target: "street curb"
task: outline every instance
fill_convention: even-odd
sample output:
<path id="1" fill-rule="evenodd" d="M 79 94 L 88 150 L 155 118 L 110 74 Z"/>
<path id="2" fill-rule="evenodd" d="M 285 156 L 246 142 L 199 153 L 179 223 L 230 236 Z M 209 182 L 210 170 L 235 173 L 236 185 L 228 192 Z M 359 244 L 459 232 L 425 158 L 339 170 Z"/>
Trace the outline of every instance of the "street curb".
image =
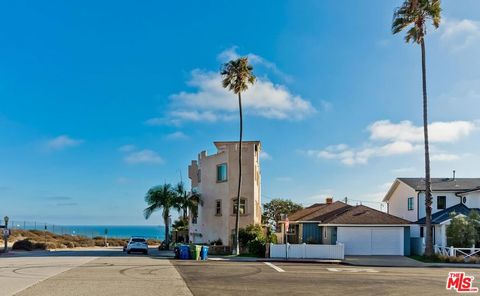
<path id="1" fill-rule="evenodd" d="M 475 264 L 465 265 L 436 265 L 430 264 L 421 266 L 417 266 L 413 265 L 409 266 L 388 265 L 377 265 L 379 264 L 365 265 L 357 264 L 346 262 L 342 262 L 341 265 L 353 266 L 364 267 L 377 267 L 398 268 L 472 268 L 476 269 L 480 268 L 480 266 L 475 266 Z"/>

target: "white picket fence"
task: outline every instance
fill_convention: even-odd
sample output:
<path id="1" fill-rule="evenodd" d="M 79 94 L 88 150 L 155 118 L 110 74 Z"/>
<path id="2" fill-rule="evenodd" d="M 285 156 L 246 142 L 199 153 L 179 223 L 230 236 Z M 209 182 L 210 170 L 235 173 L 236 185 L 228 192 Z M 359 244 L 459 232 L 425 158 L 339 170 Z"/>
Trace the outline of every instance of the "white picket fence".
<path id="1" fill-rule="evenodd" d="M 336 245 L 304 244 L 287 244 L 287 246 L 284 244 L 270 244 L 270 258 L 279 258 L 302 259 L 335 259 L 344 260 L 344 245 L 340 243 Z"/>
<path id="2" fill-rule="evenodd" d="M 466 261 L 469 257 L 476 255 L 479 256 L 480 254 L 480 248 L 475 248 L 473 245 L 472 248 L 454 248 L 453 246 L 449 247 L 434 245 L 434 253 L 439 254 L 447 256 L 458 256 L 463 255 Z"/>

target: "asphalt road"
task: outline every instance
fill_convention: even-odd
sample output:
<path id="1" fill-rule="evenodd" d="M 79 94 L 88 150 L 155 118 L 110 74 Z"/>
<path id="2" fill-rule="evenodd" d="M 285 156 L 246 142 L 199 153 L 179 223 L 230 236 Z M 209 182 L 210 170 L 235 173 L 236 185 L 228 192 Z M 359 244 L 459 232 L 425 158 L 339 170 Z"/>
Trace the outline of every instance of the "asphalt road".
<path id="1" fill-rule="evenodd" d="M 445 287 L 448 272 L 453 270 L 449 268 L 404 268 L 357 267 L 333 264 L 239 262 L 211 261 L 205 262 L 170 260 L 153 251 L 150 256 L 138 255 L 128 255 L 118 250 L 83 250 L 30 254 L 10 258 L 0 257 L 0 295 L 39 296 L 106 295 L 212 295 L 403 295 L 455 295 L 455 291 L 447 291 Z M 476 277 L 475 286 L 480 287 L 480 269 L 466 268 L 465 272 Z M 463 271 L 460 267 L 454 271 Z"/>
<path id="2" fill-rule="evenodd" d="M 274 263 L 274 265 L 256 262 L 213 262 L 175 261 L 174 265 L 179 271 L 194 295 L 334 295 L 455 295 L 457 292 L 445 290 L 448 272 L 454 270 L 446 268 L 414 268 L 358 267 L 330 264 Z M 480 287 L 480 270 L 468 268 L 464 270 L 468 275 L 475 275 L 475 286 Z M 462 271 L 462 269 L 455 269 L 455 271 Z"/>

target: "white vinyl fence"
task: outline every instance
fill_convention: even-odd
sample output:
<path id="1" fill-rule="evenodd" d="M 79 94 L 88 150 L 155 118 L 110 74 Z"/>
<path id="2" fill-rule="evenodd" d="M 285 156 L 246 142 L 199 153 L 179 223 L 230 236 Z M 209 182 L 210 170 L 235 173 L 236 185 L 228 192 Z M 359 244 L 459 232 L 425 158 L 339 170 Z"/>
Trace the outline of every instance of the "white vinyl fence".
<path id="1" fill-rule="evenodd" d="M 279 258 L 302 259 L 335 259 L 344 260 L 344 244 L 331 245 L 309 244 L 302 243 L 304 244 L 287 244 L 287 246 L 284 244 L 270 244 L 270 258 Z"/>
<path id="2" fill-rule="evenodd" d="M 439 254 L 447 256 L 460 256 L 460 255 L 464 256 L 466 262 L 469 257 L 476 255 L 480 255 L 480 248 L 475 248 L 475 245 L 470 248 L 454 248 L 453 246 L 449 247 L 446 247 L 434 245 L 434 253 Z"/>

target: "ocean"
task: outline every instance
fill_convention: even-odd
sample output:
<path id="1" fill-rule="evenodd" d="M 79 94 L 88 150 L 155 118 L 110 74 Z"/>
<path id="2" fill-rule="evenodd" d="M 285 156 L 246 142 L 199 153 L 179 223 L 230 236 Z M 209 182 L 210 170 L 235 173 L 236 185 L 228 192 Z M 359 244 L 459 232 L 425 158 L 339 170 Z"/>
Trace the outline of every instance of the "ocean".
<path id="1" fill-rule="evenodd" d="M 55 225 L 47 224 L 47 230 L 54 233 L 59 234 L 79 235 L 88 237 L 103 236 L 105 235 L 105 230 L 107 230 L 107 236 L 113 238 L 128 238 L 132 236 L 142 236 L 147 238 L 163 240 L 165 236 L 165 226 L 134 226 L 100 225 Z M 26 229 L 31 230 L 35 229 L 40 230 L 44 230 L 46 226 L 39 224 L 32 225 L 12 224 L 13 228 Z"/>

